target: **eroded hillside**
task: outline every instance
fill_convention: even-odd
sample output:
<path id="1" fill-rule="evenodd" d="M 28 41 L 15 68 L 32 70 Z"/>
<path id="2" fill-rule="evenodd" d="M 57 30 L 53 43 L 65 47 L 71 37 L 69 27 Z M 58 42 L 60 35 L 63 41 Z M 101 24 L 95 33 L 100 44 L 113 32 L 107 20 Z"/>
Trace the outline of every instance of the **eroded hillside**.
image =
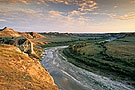
<path id="1" fill-rule="evenodd" d="M 35 90 L 58 90 L 57 85 L 56 87 L 52 78 L 48 72 L 40 65 L 39 61 L 35 59 L 36 60 L 31 59 L 28 55 L 20 51 L 20 49 L 14 46 L 10 45 L 1 44 L 0 47 L 0 86 L 1 90 L 19 90 L 21 89 L 26 90 L 30 89 Z"/>
<path id="2" fill-rule="evenodd" d="M 44 44 L 44 42 L 39 40 L 41 39 L 39 38 L 43 38 L 45 37 L 41 35 L 36 33 L 23 33 L 17 32 L 12 29 L 8 29 L 7 27 L 5 28 L 0 30 L 0 89 L 3 90 L 59 90 L 57 86 L 55 84 L 52 77 L 51 76 L 41 65 L 39 61 L 40 58 L 39 55 L 40 52 L 40 55 L 42 50 L 39 48 L 37 48 L 39 44 Z M 39 43 L 37 45 L 37 42 L 41 42 Z M 34 41 L 36 42 L 33 42 Z"/>

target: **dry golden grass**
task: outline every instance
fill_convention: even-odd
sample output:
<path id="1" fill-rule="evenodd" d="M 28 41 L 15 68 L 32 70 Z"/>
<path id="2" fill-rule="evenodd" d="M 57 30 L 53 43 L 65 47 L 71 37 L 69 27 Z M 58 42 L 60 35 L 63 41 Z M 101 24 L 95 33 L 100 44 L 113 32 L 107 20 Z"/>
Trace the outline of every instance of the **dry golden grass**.
<path id="1" fill-rule="evenodd" d="M 0 89 L 3 90 L 58 90 L 58 87 L 55 85 L 53 80 L 49 73 L 41 66 L 38 60 L 34 59 L 34 60 L 30 58 L 27 54 L 22 53 L 17 47 L 9 45 L 1 44 L 0 45 Z"/>

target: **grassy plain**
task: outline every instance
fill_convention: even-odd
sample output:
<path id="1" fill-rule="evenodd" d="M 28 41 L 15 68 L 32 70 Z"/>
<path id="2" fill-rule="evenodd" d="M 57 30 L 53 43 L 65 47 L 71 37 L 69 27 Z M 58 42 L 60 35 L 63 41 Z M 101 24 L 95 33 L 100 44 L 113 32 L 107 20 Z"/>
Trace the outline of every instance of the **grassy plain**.
<path id="1" fill-rule="evenodd" d="M 135 36 L 133 37 L 134 36 L 130 37 L 127 37 L 122 39 L 116 40 L 107 44 L 106 45 L 107 49 L 107 53 L 110 57 L 111 56 L 115 58 L 118 58 L 126 61 L 127 60 L 134 61 L 135 64 Z"/>
<path id="2" fill-rule="evenodd" d="M 68 48 L 63 50 L 64 55 L 67 56 L 67 57 L 69 61 L 70 62 L 76 65 L 89 71 L 90 71 L 103 75 L 110 77 L 110 78 L 125 81 L 125 83 L 130 84 L 134 86 L 135 86 L 135 36 L 127 36 L 127 37 L 120 39 L 115 40 L 107 43 L 101 43 L 99 44 L 90 42 L 91 41 L 86 41 L 88 42 L 86 46 L 79 48 L 76 49 L 78 50 L 75 50 L 79 52 L 74 52 Z M 75 45 L 74 43 L 73 45 Z"/>
<path id="3" fill-rule="evenodd" d="M 73 36 L 50 36 L 46 38 L 42 39 L 42 41 L 48 42 L 48 44 L 42 45 L 40 46 L 43 48 L 50 47 L 61 46 L 68 45 L 80 42 L 84 41 L 82 42 L 92 43 L 96 43 L 105 39 L 106 38 L 102 38 L 97 36 L 96 37 L 92 36 L 83 37 L 77 36 L 71 35 Z"/>
<path id="4" fill-rule="evenodd" d="M 74 47 L 73 51 L 69 48 L 67 48 L 62 51 L 64 56 L 68 58 L 68 61 L 79 67 L 83 68 L 89 71 L 99 74 L 109 77 L 112 79 L 116 79 L 116 80 L 124 82 L 131 85 L 135 86 L 135 37 L 134 35 L 130 36 L 122 37 L 126 35 L 124 34 L 119 34 L 115 35 L 113 34 L 114 36 L 111 37 L 117 37 L 120 38 L 109 42 L 104 41 L 107 40 L 112 36 L 105 37 L 103 36 L 98 37 L 98 34 L 96 37 L 90 36 L 59 36 L 47 38 L 43 39 L 49 43 L 50 44 L 42 45 L 43 48 L 50 47 L 60 46 L 67 45 Z M 86 46 L 81 47 L 77 45 L 83 42 L 84 43 L 86 43 Z M 121 38 L 118 37 L 121 36 Z"/>

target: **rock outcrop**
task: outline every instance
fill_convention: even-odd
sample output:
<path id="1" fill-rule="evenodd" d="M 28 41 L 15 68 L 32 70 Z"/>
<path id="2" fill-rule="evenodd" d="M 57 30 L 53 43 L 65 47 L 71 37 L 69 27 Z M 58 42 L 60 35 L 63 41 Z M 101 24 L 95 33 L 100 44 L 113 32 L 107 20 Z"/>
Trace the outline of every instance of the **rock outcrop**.
<path id="1" fill-rule="evenodd" d="M 34 38 L 44 38 L 46 37 L 42 35 L 35 32 L 29 32 L 30 35 Z"/>
<path id="2" fill-rule="evenodd" d="M 34 54 L 35 53 L 33 49 L 33 43 L 28 39 L 24 37 L 11 37 L 13 38 L 9 37 L 0 37 L 0 44 L 7 44 L 17 46 L 21 51 L 30 55 L 30 54 Z"/>
<path id="3" fill-rule="evenodd" d="M 44 38 L 46 37 L 35 32 L 24 32 L 26 33 L 19 32 L 19 34 L 23 36 L 28 38 L 29 39 L 34 39 L 37 38 L 35 39 L 40 38 Z"/>
<path id="4" fill-rule="evenodd" d="M 28 55 L 22 52 L 21 52 L 19 48 L 12 45 L 2 44 L 0 44 L 0 89 L 3 90 L 59 90 L 57 86 L 55 84 L 53 79 L 50 75 L 40 64 L 38 60 L 34 60 L 29 57 Z"/>
<path id="5" fill-rule="evenodd" d="M 39 61 L 39 56 L 36 52 L 40 50 L 39 49 L 34 47 L 39 43 L 43 43 L 44 42 L 40 41 L 40 38 L 44 38 L 45 37 L 37 33 L 25 33 L 17 32 L 12 29 L 5 27 L 4 29 L 0 29 L 0 90 L 59 90 L 57 86 L 55 84 L 53 79 L 49 73 L 42 67 Z M 34 51 L 35 50 L 37 51 Z"/>
<path id="6" fill-rule="evenodd" d="M 0 29 L 0 37 L 18 37 L 23 36 L 29 39 L 40 38 L 44 38 L 46 37 L 42 35 L 35 32 L 18 32 L 13 30 L 13 29 L 6 27 L 2 29 Z"/>
<path id="7" fill-rule="evenodd" d="M 0 44 L 8 44 L 13 45 L 19 47 L 20 50 L 25 53 L 35 55 L 34 48 L 33 50 L 33 45 L 34 43 L 30 40 L 35 39 L 33 41 L 38 38 L 46 38 L 44 36 L 34 32 L 28 32 L 24 33 L 20 32 L 17 32 L 12 29 L 10 29 L 6 27 L 2 29 L 0 29 Z M 38 42 L 40 42 L 39 40 Z"/>

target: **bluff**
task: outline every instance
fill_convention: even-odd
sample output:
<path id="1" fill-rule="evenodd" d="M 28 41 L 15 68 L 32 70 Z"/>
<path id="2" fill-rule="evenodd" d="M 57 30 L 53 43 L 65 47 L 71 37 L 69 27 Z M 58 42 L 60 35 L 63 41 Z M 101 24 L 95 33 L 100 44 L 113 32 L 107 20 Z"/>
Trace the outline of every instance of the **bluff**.
<path id="1" fill-rule="evenodd" d="M 57 86 L 55 84 L 53 79 L 47 71 L 41 66 L 39 61 L 35 59 L 34 60 L 31 58 L 26 54 L 22 52 L 19 48 L 12 45 L 2 44 L 0 44 L 0 89 L 3 90 L 59 90 Z"/>
<path id="2" fill-rule="evenodd" d="M 13 30 L 13 29 L 6 27 L 2 28 L 4 29 L 0 29 L 0 37 L 18 37 L 23 36 L 29 39 L 38 38 L 44 38 L 46 37 L 42 35 L 35 32 L 18 32 Z"/>
<path id="3" fill-rule="evenodd" d="M 0 44 L 7 44 L 17 46 L 21 51 L 25 53 L 30 54 L 34 53 L 33 48 L 33 43 L 28 39 L 24 37 L 0 37 Z"/>
<path id="4" fill-rule="evenodd" d="M 43 36 L 38 34 L 39 33 L 23 33 L 17 32 L 12 29 L 8 29 L 6 26 L 4 29 L 0 29 L 0 89 L 3 90 L 59 90 L 57 86 L 55 84 L 53 79 L 49 73 L 42 67 L 39 61 L 39 56 L 36 52 L 35 50 L 37 49 L 36 46 L 33 45 L 36 43 L 32 42 L 37 39 L 44 38 Z"/>
<path id="5" fill-rule="evenodd" d="M 0 37 L 17 37 L 22 36 L 20 34 L 12 29 L 10 29 L 6 27 L 2 29 L 0 29 Z"/>
<path id="6" fill-rule="evenodd" d="M 33 44 L 36 44 L 35 41 L 39 41 L 34 39 L 45 38 L 44 36 L 34 32 L 28 32 L 24 33 L 20 32 L 17 32 L 12 29 L 10 29 L 6 27 L 2 29 L 0 29 L 0 44 L 8 44 L 16 46 L 23 52 L 26 53 L 35 57 L 38 57 L 34 51 L 33 46 L 34 48 Z"/>

